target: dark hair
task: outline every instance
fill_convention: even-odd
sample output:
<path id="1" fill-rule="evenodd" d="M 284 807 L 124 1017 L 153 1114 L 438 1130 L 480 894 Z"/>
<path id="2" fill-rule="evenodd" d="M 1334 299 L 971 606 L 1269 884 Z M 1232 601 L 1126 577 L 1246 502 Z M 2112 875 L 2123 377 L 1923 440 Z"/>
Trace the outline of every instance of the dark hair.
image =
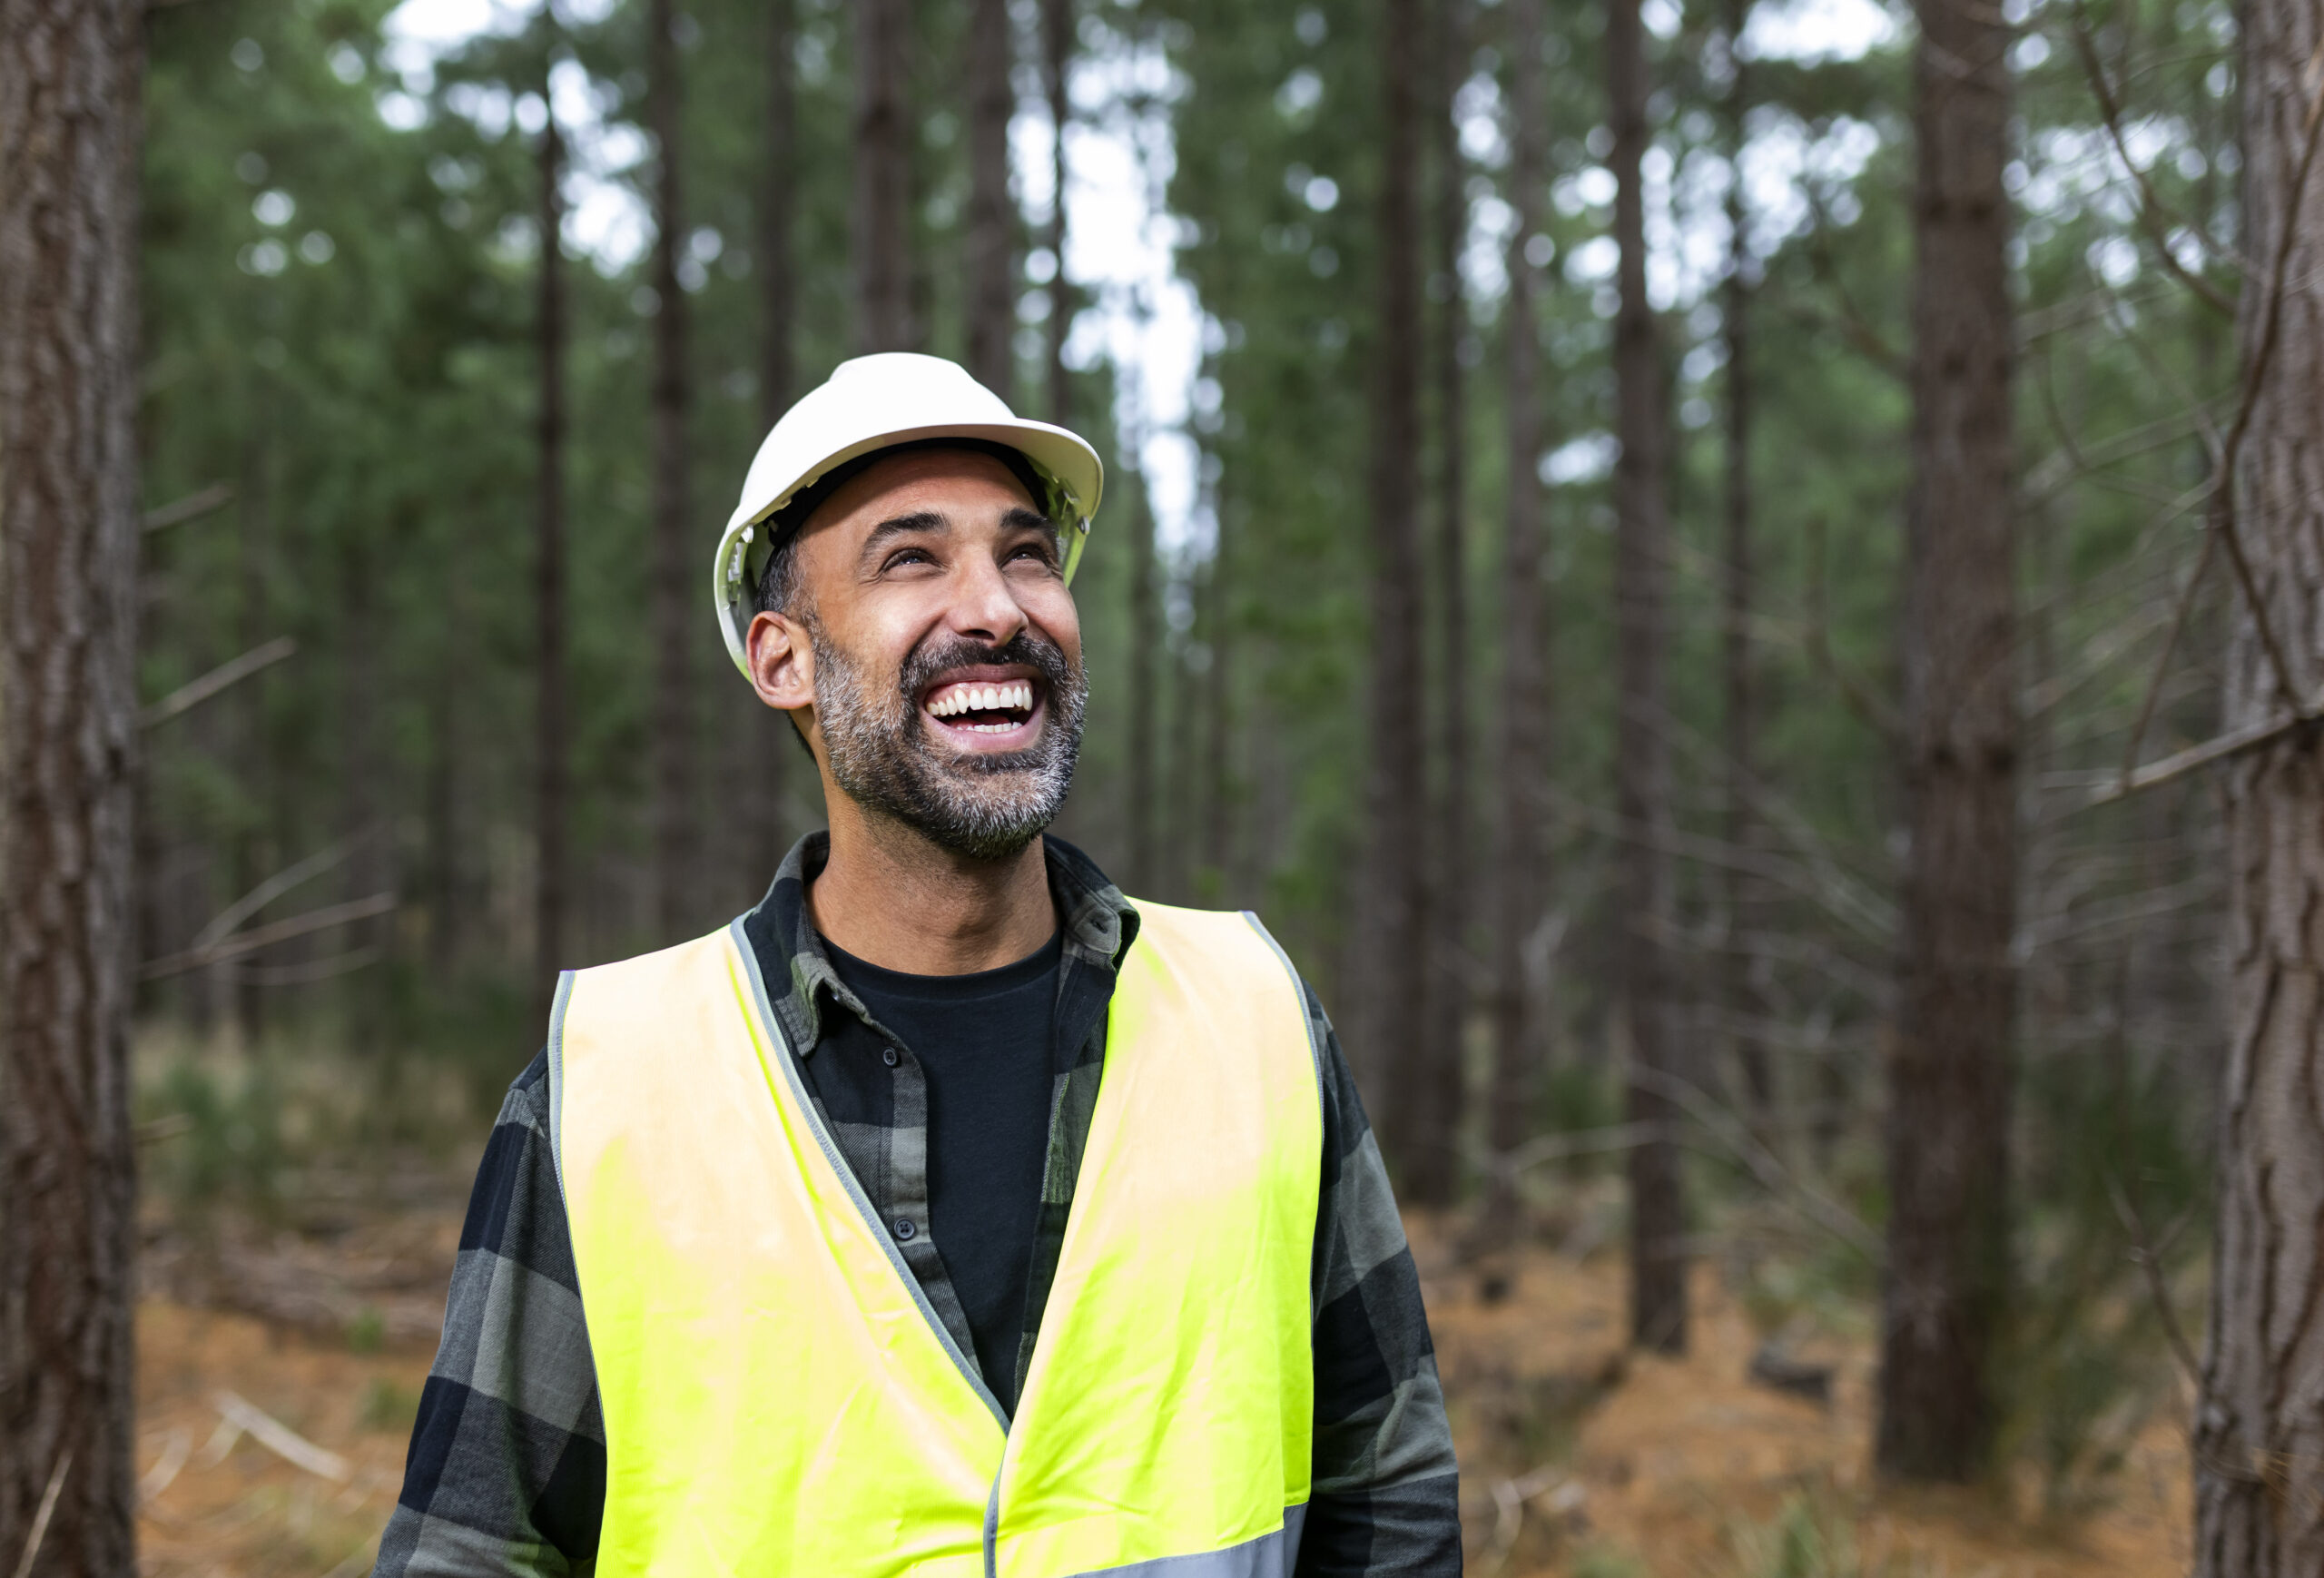
<path id="1" fill-rule="evenodd" d="M 795 548 L 800 534 L 818 508 L 844 485 L 879 461 L 908 453 L 950 449 L 985 455 L 1000 462 L 1021 486 L 1037 508 L 1055 522 L 1055 512 L 1049 502 L 1053 489 L 1022 451 L 992 440 L 970 437 L 939 437 L 889 446 L 847 460 L 808 484 L 762 524 L 772 547 L 757 580 L 755 612 L 784 613 L 795 590 Z"/>

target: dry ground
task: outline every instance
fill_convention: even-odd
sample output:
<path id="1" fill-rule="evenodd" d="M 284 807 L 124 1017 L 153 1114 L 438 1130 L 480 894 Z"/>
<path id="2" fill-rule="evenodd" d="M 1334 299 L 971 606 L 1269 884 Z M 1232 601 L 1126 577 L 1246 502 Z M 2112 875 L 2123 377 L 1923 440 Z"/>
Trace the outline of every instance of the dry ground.
<path id="1" fill-rule="evenodd" d="M 1462 1457 L 1470 1573 L 1502 1578 L 1556 1573 L 1582 1578 L 2161 1578 L 2183 1572 L 2189 1520 L 2185 1449 L 2170 1422 L 2150 1424 L 2099 1503 L 2070 1521 L 2023 1509 L 2005 1493 L 1876 1493 L 1865 1474 L 1870 1423 L 1868 1345 L 1862 1338 L 1818 1337 L 1803 1353 L 1835 1365 L 1832 1406 L 1773 1391 L 1746 1378 L 1758 1335 L 1713 1268 L 1699 1273 L 1694 1351 L 1680 1362 L 1623 1354 L 1621 1262 L 1603 1249 L 1577 1260 L 1540 1248 L 1483 1267 L 1455 1259 L 1433 1223 L 1415 1222 L 1415 1236 Z M 141 1567 L 151 1575 L 350 1578 L 363 1571 L 389 1508 L 458 1230 L 456 1197 L 339 1207 L 320 1231 L 215 1231 L 200 1249 L 158 1234 L 138 1327 L 142 1408 L 138 1466 L 154 1490 L 141 1514 Z M 253 1433 L 236 1396 L 290 1434 L 294 1463 Z"/>

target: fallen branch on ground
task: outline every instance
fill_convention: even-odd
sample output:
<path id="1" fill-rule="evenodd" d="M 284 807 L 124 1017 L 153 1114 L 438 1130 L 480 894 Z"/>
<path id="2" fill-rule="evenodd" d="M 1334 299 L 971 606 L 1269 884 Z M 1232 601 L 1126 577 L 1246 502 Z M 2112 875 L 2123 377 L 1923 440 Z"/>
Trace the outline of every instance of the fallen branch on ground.
<path id="1" fill-rule="evenodd" d="M 305 1439 L 232 1391 L 221 1390 L 213 1396 L 213 1405 L 224 1419 L 282 1458 L 305 1471 L 338 1484 L 346 1484 L 354 1471 L 346 1459 Z"/>

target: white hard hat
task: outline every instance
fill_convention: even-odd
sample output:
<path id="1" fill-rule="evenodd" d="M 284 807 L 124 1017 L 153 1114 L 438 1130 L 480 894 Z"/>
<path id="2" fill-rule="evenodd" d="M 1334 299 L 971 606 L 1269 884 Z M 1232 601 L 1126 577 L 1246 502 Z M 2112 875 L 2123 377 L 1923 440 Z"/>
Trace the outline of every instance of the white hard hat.
<path id="1" fill-rule="evenodd" d="M 714 560 L 714 601 L 724 639 L 737 666 L 749 675 L 745 640 L 760 572 L 775 544 L 761 525 L 812 484 L 850 460 L 891 446 L 940 438 L 976 439 L 1006 446 L 1025 456 L 1052 496 L 1036 499 L 1068 534 L 1064 576 L 1072 577 L 1102 489 L 1103 468 L 1092 446 L 1066 429 L 1015 418 L 1004 401 L 950 360 L 912 353 L 880 353 L 842 361 L 826 382 L 800 399 L 775 424 L 755 456 Z"/>

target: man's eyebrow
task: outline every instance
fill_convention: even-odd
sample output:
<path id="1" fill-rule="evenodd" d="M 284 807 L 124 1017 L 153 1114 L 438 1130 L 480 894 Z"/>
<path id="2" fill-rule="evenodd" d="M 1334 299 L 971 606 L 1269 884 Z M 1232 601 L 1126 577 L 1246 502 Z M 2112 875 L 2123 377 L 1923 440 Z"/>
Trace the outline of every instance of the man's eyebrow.
<path id="1" fill-rule="evenodd" d="M 950 530 L 950 523 L 945 516 L 933 510 L 921 510 L 889 518 L 876 525 L 869 534 L 861 551 L 861 556 L 868 556 L 892 538 L 921 532 L 942 533 Z"/>
<path id="2" fill-rule="evenodd" d="M 1000 525 L 1004 530 L 1034 529 L 1056 535 L 1060 531 L 1058 524 L 1040 512 L 1024 506 L 1015 506 L 1003 516 Z"/>

